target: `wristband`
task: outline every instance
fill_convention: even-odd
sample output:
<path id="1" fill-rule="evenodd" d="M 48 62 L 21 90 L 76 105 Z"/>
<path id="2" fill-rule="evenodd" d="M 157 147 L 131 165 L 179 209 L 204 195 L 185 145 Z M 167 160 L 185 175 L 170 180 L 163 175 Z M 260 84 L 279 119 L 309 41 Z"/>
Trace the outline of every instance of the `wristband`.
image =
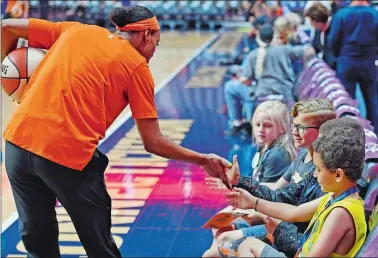
<path id="1" fill-rule="evenodd" d="M 257 211 L 257 209 L 258 203 L 260 199 L 259 197 L 256 201 L 255 208 L 256 213 Z"/>

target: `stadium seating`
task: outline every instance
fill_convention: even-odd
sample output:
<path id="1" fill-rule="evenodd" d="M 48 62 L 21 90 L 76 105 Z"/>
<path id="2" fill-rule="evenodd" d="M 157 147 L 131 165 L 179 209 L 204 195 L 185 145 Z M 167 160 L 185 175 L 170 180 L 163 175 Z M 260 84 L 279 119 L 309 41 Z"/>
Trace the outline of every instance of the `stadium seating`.
<path id="1" fill-rule="evenodd" d="M 243 20 L 245 20 L 245 11 L 242 6 L 242 1 L 211 0 L 181 1 L 131 1 L 131 5 L 137 4 L 147 7 L 155 13 L 163 29 L 167 28 L 173 30 L 177 29 L 184 30 L 189 28 L 214 30 L 218 28 L 223 28 L 225 23 Z M 53 21 L 74 20 L 90 24 L 95 24 L 106 27 L 113 27 L 108 18 L 111 7 L 122 5 L 122 1 L 103 1 L 95 0 L 87 1 L 87 5 L 79 8 L 77 2 L 73 1 L 67 1 L 57 0 L 55 1 L 49 1 L 50 10 L 48 19 Z M 286 11 L 301 12 L 306 4 L 306 1 L 283 1 L 282 4 Z M 36 0 L 30 0 L 30 17 L 40 17 L 40 1 Z"/>

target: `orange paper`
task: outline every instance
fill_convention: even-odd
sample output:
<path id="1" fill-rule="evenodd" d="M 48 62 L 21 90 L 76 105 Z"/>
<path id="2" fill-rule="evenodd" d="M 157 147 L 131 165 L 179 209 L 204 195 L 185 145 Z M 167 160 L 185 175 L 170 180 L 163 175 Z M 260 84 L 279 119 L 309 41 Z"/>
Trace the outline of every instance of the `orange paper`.
<path id="1" fill-rule="evenodd" d="M 250 214 L 252 210 L 248 210 L 236 209 L 230 212 L 221 212 L 217 214 L 208 220 L 202 227 L 202 228 L 206 228 L 219 229 L 231 225 L 234 220 Z"/>

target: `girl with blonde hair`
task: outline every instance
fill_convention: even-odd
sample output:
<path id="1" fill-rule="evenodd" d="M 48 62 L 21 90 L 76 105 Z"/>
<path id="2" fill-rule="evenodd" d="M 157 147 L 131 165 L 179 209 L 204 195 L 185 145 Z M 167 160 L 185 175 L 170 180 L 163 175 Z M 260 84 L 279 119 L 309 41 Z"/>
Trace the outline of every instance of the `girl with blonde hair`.
<path id="1" fill-rule="evenodd" d="M 289 111 L 285 104 L 279 101 L 266 101 L 259 105 L 254 113 L 251 123 L 253 132 L 253 142 L 257 145 L 259 150 L 256 154 L 252 162 L 253 173 L 252 178 L 261 182 L 269 187 L 275 188 L 277 182 L 287 170 L 296 156 L 296 151 L 292 143 Z M 239 239 L 244 237 L 253 236 L 257 237 L 266 235 L 267 231 L 264 225 L 251 226 L 250 221 L 254 219 L 259 214 L 253 211 L 250 215 L 246 216 L 241 220 L 235 220 L 230 226 L 217 230 L 213 230 L 214 238 L 212 246 L 209 250 L 216 247 L 221 244 Z M 210 185 L 212 189 L 223 189 L 225 188 L 219 179 L 213 178 L 206 178 L 206 184 Z M 229 206 L 221 211 L 229 211 L 233 208 Z M 204 255 L 205 258 L 210 253 L 206 252 Z"/>
<path id="2" fill-rule="evenodd" d="M 275 182 L 281 177 L 295 157 L 296 151 L 293 143 L 290 125 L 290 116 L 287 106 L 281 102 L 272 100 L 274 101 L 266 101 L 260 104 L 255 111 L 251 122 L 253 139 L 260 151 L 256 154 L 252 164 L 254 171 L 253 178 L 261 182 L 266 182 L 270 183 Z"/>
<path id="3" fill-rule="evenodd" d="M 276 19 L 273 26 L 274 30 L 274 37 L 272 43 L 272 44 L 277 45 L 284 44 L 282 45 L 287 44 L 289 43 L 288 36 L 290 29 L 290 24 L 288 20 L 285 16 L 281 16 Z"/>

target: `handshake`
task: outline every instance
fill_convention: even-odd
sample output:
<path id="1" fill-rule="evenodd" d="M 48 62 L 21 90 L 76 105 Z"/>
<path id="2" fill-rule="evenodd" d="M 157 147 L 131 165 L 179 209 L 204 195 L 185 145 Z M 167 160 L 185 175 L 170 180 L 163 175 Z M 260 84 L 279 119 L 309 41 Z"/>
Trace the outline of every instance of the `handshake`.
<path id="1" fill-rule="evenodd" d="M 240 177 L 240 172 L 239 165 L 237 161 L 237 157 L 238 156 L 234 155 L 233 160 L 233 164 L 230 164 L 229 162 L 222 159 L 222 161 L 226 161 L 221 164 L 225 164 L 223 169 L 215 171 L 211 169 L 212 174 L 210 174 L 208 169 L 204 168 L 209 176 L 210 177 L 205 178 L 206 184 L 210 186 L 210 189 L 215 190 L 232 190 L 226 194 L 227 201 L 233 208 L 246 209 L 255 209 L 258 202 L 258 198 L 254 197 L 247 191 L 243 189 L 231 187 L 238 184 Z"/>
<path id="2" fill-rule="evenodd" d="M 227 161 L 223 162 L 224 166 L 220 169 L 216 170 L 210 170 L 207 168 L 203 167 L 207 173 L 209 177 L 206 177 L 205 182 L 206 180 L 206 184 L 210 186 L 210 189 L 227 189 L 232 190 L 232 185 L 236 185 L 239 181 L 240 175 L 239 165 L 237 161 L 237 157 L 238 156 L 234 155 L 233 160 L 233 164 L 232 164 Z"/>

